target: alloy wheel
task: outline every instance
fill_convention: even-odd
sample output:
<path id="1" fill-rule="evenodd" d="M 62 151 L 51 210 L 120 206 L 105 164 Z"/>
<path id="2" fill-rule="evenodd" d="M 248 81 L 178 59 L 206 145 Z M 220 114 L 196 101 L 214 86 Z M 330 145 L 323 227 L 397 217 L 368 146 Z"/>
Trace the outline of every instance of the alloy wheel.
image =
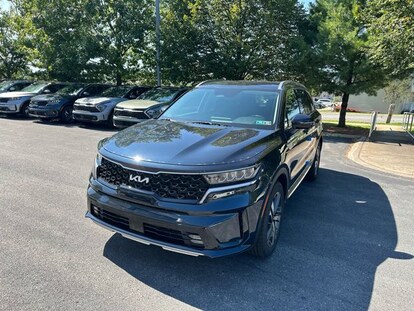
<path id="1" fill-rule="evenodd" d="M 279 233 L 282 214 L 282 198 L 281 193 L 277 192 L 274 197 L 272 201 L 271 206 L 269 210 L 268 220 L 267 239 L 267 243 L 269 247 L 271 247 L 276 243 Z"/>

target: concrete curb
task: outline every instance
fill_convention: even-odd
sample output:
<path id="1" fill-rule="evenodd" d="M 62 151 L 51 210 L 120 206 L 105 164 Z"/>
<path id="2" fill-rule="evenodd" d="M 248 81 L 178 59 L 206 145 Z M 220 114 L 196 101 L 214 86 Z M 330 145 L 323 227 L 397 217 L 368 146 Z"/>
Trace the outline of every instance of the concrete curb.
<path id="1" fill-rule="evenodd" d="M 377 163 L 374 163 L 361 159 L 360 154 L 364 144 L 368 142 L 367 138 L 362 138 L 351 146 L 347 154 L 348 159 L 349 159 L 358 164 L 365 167 L 378 171 L 388 174 L 390 174 L 396 177 L 402 177 L 412 179 L 414 179 L 413 175 L 404 174 L 403 172 L 393 170 L 386 167 L 387 166 L 382 166 Z"/>
<path id="2" fill-rule="evenodd" d="M 348 138 L 352 139 L 357 140 L 364 138 L 364 136 L 356 135 L 345 134 L 333 133 L 329 133 L 323 132 L 323 136 L 328 137 Z"/>

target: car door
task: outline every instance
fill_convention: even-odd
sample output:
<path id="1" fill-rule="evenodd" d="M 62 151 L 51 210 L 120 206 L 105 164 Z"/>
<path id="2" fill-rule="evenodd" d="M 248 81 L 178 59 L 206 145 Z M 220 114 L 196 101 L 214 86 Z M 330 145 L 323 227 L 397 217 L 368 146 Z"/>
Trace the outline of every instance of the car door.
<path id="1" fill-rule="evenodd" d="M 314 106 L 311 98 L 307 91 L 303 89 L 296 89 L 295 91 L 299 104 L 301 110 L 302 118 L 313 124 L 309 129 L 303 130 L 304 140 L 302 143 L 304 151 L 303 157 L 303 161 L 305 164 L 305 166 L 312 163 L 319 140 L 320 133 L 319 132 L 321 117 L 320 113 L 316 110 Z"/>
<path id="2" fill-rule="evenodd" d="M 290 170 L 291 184 L 296 180 L 303 168 L 304 145 L 303 144 L 306 136 L 303 130 L 293 128 L 293 121 L 297 116 L 301 114 L 301 110 L 300 103 L 295 92 L 295 89 L 291 88 L 285 91 L 284 100 L 285 104 L 284 115 L 284 131 L 287 139 L 285 154 L 285 162 L 288 166 Z"/>
<path id="3" fill-rule="evenodd" d="M 300 120 L 307 120 L 313 122 L 312 116 L 314 110 L 311 99 L 307 92 L 301 89 L 290 88 L 285 93 L 285 104 L 284 127 L 287 143 L 286 145 L 285 160 L 290 169 L 291 181 L 292 185 L 301 175 L 303 175 L 308 167 L 310 167 L 314 148 L 312 147 L 315 143 L 315 139 L 313 138 L 315 130 L 313 125 L 310 129 L 297 128 L 294 123 Z"/>

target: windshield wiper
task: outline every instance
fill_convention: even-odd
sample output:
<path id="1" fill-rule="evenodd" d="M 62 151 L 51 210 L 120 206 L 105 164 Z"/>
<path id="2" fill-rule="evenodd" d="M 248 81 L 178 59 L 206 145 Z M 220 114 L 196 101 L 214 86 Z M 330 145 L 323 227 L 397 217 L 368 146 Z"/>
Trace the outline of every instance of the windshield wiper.
<path id="1" fill-rule="evenodd" d="M 219 123 L 208 121 L 191 121 L 191 123 L 196 124 L 210 125 L 221 126 L 225 126 L 227 127 L 231 125 Z"/>

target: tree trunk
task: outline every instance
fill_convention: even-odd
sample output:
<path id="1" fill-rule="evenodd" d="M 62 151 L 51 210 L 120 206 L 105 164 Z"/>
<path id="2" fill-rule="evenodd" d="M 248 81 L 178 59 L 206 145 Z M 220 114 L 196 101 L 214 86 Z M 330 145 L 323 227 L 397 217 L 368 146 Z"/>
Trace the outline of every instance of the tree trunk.
<path id="1" fill-rule="evenodd" d="M 346 112 L 348 105 L 349 95 L 351 94 L 347 93 L 343 93 L 342 97 L 342 101 L 339 118 L 338 127 L 345 127 L 346 125 Z"/>
<path id="2" fill-rule="evenodd" d="M 116 75 L 116 85 L 118 86 L 122 85 L 122 77 L 120 73 L 118 72 Z"/>

